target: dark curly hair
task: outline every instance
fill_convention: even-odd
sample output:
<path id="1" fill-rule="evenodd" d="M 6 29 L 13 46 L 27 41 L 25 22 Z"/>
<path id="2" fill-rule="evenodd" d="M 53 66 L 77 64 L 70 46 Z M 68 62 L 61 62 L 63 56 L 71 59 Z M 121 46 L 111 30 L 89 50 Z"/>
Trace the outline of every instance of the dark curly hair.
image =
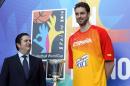
<path id="1" fill-rule="evenodd" d="M 88 3 L 84 2 L 80 2 L 76 4 L 74 8 L 74 10 L 79 7 L 82 7 L 86 9 L 86 12 L 90 13 L 90 5 L 89 7 Z"/>

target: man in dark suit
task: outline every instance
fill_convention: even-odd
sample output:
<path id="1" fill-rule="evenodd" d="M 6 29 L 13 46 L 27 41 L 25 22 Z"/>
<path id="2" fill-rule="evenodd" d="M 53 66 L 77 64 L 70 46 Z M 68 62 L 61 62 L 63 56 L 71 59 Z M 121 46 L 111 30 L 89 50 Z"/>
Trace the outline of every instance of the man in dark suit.
<path id="1" fill-rule="evenodd" d="M 18 53 L 15 55 L 5 59 L 3 65 L 1 72 L 0 79 L 0 86 L 46 86 L 46 82 L 45 73 L 42 62 L 43 61 L 39 58 L 37 58 L 29 54 L 31 47 L 31 40 L 29 34 L 25 33 L 22 33 L 18 35 L 15 40 L 17 51 L 18 49 Z"/>

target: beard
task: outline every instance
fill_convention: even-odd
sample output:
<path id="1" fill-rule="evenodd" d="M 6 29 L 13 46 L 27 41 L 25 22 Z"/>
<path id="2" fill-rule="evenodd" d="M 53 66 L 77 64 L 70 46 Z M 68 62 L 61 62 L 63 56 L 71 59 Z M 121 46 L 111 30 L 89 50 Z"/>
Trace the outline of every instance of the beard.
<path id="1" fill-rule="evenodd" d="M 85 18 L 87 19 L 77 19 L 77 23 L 81 26 L 85 26 L 86 24 L 89 20 L 89 18 Z"/>

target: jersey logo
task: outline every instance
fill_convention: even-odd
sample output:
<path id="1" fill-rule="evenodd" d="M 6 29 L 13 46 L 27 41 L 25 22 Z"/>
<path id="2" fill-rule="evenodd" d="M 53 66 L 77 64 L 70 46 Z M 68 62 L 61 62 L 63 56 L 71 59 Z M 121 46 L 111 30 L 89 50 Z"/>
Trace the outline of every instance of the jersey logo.
<path id="1" fill-rule="evenodd" d="M 83 56 L 78 59 L 77 58 L 76 65 L 76 66 L 80 68 L 84 67 L 88 65 L 88 55 L 83 55 Z"/>
<path id="2" fill-rule="evenodd" d="M 86 38 L 86 39 L 81 41 L 77 41 L 73 43 L 73 47 L 78 46 L 80 46 L 88 43 L 92 43 L 92 42 L 91 38 Z"/>

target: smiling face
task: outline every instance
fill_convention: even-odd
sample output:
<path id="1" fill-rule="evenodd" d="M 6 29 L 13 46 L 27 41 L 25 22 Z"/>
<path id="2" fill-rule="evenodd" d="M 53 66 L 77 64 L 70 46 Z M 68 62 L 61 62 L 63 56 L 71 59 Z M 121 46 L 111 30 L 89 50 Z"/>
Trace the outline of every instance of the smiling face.
<path id="1" fill-rule="evenodd" d="M 85 26 L 89 20 L 90 13 L 87 12 L 84 7 L 77 7 L 75 10 L 75 14 L 77 22 L 80 26 Z"/>
<path id="2" fill-rule="evenodd" d="M 29 36 L 25 35 L 21 37 L 20 42 L 21 43 L 17 43 L 17 47 L 18 47 L 20 52 L 23 54 L 29 54 L 31 47 L 31 38 Z"/>

